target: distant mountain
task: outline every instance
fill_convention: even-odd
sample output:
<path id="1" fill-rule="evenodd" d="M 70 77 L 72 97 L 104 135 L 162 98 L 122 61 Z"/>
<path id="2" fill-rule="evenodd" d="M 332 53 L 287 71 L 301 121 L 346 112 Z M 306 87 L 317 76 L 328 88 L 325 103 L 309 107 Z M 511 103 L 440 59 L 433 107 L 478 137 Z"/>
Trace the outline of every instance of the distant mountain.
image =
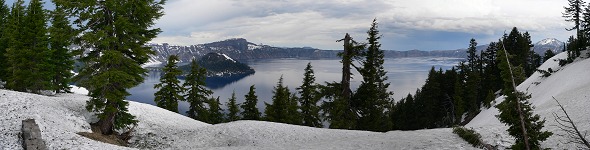
<path id="1" fill-rule="evenodd" d="M 533 48 L 536 53 L 542 56 L 544 55 L 544 54 L 547 50 L 551 50 L 555 53 L 558 53 L 562 51 L 564 47 L 564 42 L 562 42 L 554 38 L 546 38 L 548 39 L 544 39 L 536 43 L 535 43 Z"/>
<path id="2" fill-rule="evenodd" d="M 338 59 L 340 58 L 336 55 L 343 50 L 322 50 L 308 47 L 294 48 L 275 47 L 261 44 L 256 44 L 249 42 L 246 39 L 240 38 L 231 39 L 210 43 L 186 46 L 170 45 L 166 43 L 160 44 L 151 44 L 149 45 L 157 54 L 152 56 L 146 66 L 157 66 L 163 62 L 171 55 L 178 55 L 180 58 L 180 64 L 185 64 L 191 61 L 190 60 L 200 58 L 206 54 L 211 53 L 216 53 L 225 54 L 236 60 L 267 59 L 293 58 L 304 59 Z M 466 58 L 466 48 L 462 49 L 450 50 L 435 50 L 431 51 L 417 50 L 400 51 L 394 50 L 384 50 L 385 58 L 423 57 L 445 57 Z M 543 55 L 546 50 L 550 49 L 556 52 L 561 51 L 564 43 L 555 39 L 549 38 L 535 43 L 533 48 L 538 54 Z M 484 44 L 477 46 L 477 51 L 484 51 L 489 45 Z"/>

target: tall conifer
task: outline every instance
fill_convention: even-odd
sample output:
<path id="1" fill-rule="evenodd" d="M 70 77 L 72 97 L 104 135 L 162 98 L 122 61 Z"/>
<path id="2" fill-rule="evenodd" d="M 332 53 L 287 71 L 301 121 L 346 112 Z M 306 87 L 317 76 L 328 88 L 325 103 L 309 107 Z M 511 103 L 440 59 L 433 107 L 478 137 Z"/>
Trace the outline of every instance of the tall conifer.
<path id="1" fill-rule="evenodd" d="M 371 24 L 371 28 L 367 31 L 368 37 L 368 48 L 363 54 L 364 59 L 361 61 L 362 67 L 357 69 L 362 76 L 364 78 L 352 99 L 352 105 L 356 110 L 359 116 L 357 124 L 357 128 L 362 130 L 381 131 L 389 130 L 391 123 L 386 115 L 385 112 L 386 107 L 391 101 L 390 96 L 393 92 L 388 92 L 389 83 L 384 82 L 387 80 L 386 72 L 383 67 L 384 59 L 384 52 L 380 48 L 381 44 L 378 41 L 381 37 L 378 30 L 378 24 L 375 18 Z"/>
<path id="2" fill-rule="evenodd" d="M 209 114 L 208 123 L 215 124 L 222 123 L 224 120 L 224 114 L 222 111 L 220 104 L 219 97 L 215 98 L 211 97 L 213 98 L 209 98 L 209 99 L 207 102 L 209 106 L 209 110 L 208 108 Z"/>
<path id="3" fill-rule="evenodd" d="M 7 80 L 7 76 L 8 76 L 7 72 L 8 62 L 6 56 L 6 50 L 8 47 L 9 37 L 7 34 L 10 32 L 6 30 L 9 26 L 8 21 L 10 13 L 9 7 L 6 3 L 5 0 L 0 0 L 0 84 L 2 84 L 2 82 Z"/>
<path id="4" fill-rule="evenodd" d="M 51 14 L 51 20 L 52 24 L 49 30 L 50 39 L 49 39 L 51 51 L 51 63 L 53 66 L 53 70 L 54 72 L 52 82 L 54 87 L 53 90 L 57 93 L 70 92 L 69 84 L 73 75 L 72 73 L 74 62 L 71 54 L 68 48 L 71 44 L 72 40 L 75 35 L 74 29 L 70 26 L 70 22 L 67 20 L 65 12 L 61 6 L 57 6 Z"/>
<path id="5" fill-rule="evenodd" d="M 236 97 L 235 92 L 236 91 L 232 92 L 232 96 L 231 97 L 226 104 L 228 108 L 228 113 L 226 118 L 226 122 L 230 122 L 239 120 L 241 119 L 239 115 L 240 115 L 240 110 L 239 106 L 236 102 Z"/>
<path id="6" fill-rule="evenodd" d="M 247 95 L 245 95 L 245 101 L 240 107 L 244 110 L 241 112 L 242 118 L 244 120 L 260 120 L 261 118 L 261 114 L 258 109 L 257 106 L 258 98 L 256 95 L 255 91 L 255 87 L 253 84 L 251 87 L 250 85 L 249 91 Z"/>
<path id="7" fill-rule="evenodd" d="M 288 118 L 289 112 L 288 114 L 289 99 L 291 95 L 290 91 L 287 87 L 283 85 L 283 77 L 281 76 L 276 86 L 274 87 L 273 92 L 272 102 L 273 103 L 269 104 L 265 102 L 266 108 L 264 112 L 265 114 L 266 120 L 273 122 L 288 123 Z"/>
<path id="8" fill-rule="evenodd" d="M 321 96 L 316 85 L 315 80 L 314 71 L 312 67 L 311 63 L 308 63 L 305 69 L 303 84 L 299 87 L 297 89 L 300 95 L 299 102 L 301 105 L 301 112 L 303 119 L 303 125 L 313 127 L 323 127 L 319 113 L 320 108 L 317 106 L 317 102 L 321 99 Z"/>
<path id="9" fill-rule="evenodd" d="M 185 99 L 189 104 L 189 110 L 185 113 L 187 113 L 188 117 L 198 120 L 206 122 L 208 119 L 208 111 L 206 107 L 205 108 L 205 104 L 208 100 L 207 96 L 208 98 L 213 92 L 205 87 L 206 83 L 205 82 L 207 76 L 207 72 L 205 68 L 200 67 L 196 60 L 194 58 L 191 62 L 190 67 L 191 68 L 189 73 L 186 77 L 185 83 L 183 85 L 187 90 L 185 97 Z"/>
<path id="10" fill-rule="evenodd" d="M 155 96 L 154 100 L 157 106 L 168 110 L 174 112 L 178 113 L 178 101 L 184 101 L 184 97 L 180 94 L 184 93 L 185 89 L 184 87 L 180 85 L 180 80 L 176 77 L 182 75 L 182 71 L 178 68 L 177 63 L 179 59 L 177 55 L 172 55 L 168 57 L 167 64 L 162 68 L 163 74 L 160 78 L 160 83 L 154 85 L 154 89 L 160 89 L 153 95 Z"/>
<path id="11" fill-rule="evenodd" d="M 129 95 L 127 89 L 134 87 L 143 82 L 147 70 L 139 66 L 148 60 L 150 54 L 155 53 L 144 45 L 162 31 L 158 28 L 153 28 L 154 21 L 162 16 L 163 5 L 166 0 L 158 0 L 133 1 L 127 0 L 103 1 L 55 0 L 56 5 L 63 8 L 72 17 L 80 32 L 77 36 L 76 43 L 81 49 L 77 50 L 85 67 L 80 72 L 76 78 L 82 86 L 89 90 L 91 98 L 87 105 L 87 109 L 97 113 L 99 119 L 98 123 L 103 134 L 112 134 L 115 129 L 121 129 L 137 123 L 134 116 L 128 113 L 127 107 L 128 103 L 122 99 Z"/>

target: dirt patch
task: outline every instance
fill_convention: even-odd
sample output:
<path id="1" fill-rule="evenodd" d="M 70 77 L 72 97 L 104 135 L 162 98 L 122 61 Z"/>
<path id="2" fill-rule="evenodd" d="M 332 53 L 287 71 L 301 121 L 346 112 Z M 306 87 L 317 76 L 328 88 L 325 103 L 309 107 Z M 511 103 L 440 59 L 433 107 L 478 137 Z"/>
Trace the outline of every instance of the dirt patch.
<path id="1" fill-rule="evenodd" d="M 92 133 L 86 132 L 78 132 L 77 134 L 82 136 L 93 140 L 102 142 L 115 145 L 128 147 L 128 142 L 122 139 L 121 139 L 119 135 L 105 135 L 101 134 L 100 128 L 97 126 L 99 125 L 91 124 L 91 130 L 93 131 Z"/>

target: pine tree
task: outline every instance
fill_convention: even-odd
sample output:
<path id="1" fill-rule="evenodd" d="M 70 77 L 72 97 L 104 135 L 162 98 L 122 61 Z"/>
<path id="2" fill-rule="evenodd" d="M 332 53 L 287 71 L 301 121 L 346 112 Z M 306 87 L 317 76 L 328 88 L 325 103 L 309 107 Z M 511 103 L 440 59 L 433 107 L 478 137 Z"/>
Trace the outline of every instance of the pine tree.
<path id="1" fill-rule="evenodd" d="M 489 108 L 491 107 L 491 102 L 495 100 L 496 97 L 495 97 L 494 93 L 490 90 L 489 90 L 486 97 L 483 102 L 484 107 Z"/>
<path id="2" fill-rule="evenodd" d="M 163 74 L 160 79 L 160 83 L 154 85 L 154 89 L 160 89 L 153 95 L 155 96 L 154 100 L 157 106 L 168 110 L 174 112 L 178 113 L 178 101 L 184 101 L 184 97 L 181 94 L 185 91 L 184 87 L 180 85 L 180 81 L 177 77 L 181 75 L 182 71 L 178 68 L 177 63 L 179 59 L 177 55 L 170 55 L 167 61 L 167 63 L 162 70 L 163 70 Z"/>
<path id="3" fill-rule="evenodd" d="M 232 94 L 232 97 L 228 100 L 227 104 L 226 104 L 228 108 L 228 112 L 226 120 L 226 122 L 230 122 L 239 120 L 241 119 L 239 115 L 240 114 L 240 110 L 239 106 L 236 102 L 235 90 Z"/>
<path id="4" fill-rule="evenodd" d="M 281 76 L 276 86 L 274 87 L 273 92 L 272 102 L 273 103 L 269 104 L 265 102 L 266 108 L 264 112 L 267 121 L 283 123 L 288 123 L 288 117 L 290 114 L 288 113 L 289 99 L 291 95 L 291 94 L 288 88 L 283 85 L 283 76 Z"/>
<path id="5" fill-rule="evenodd" d="M 365 49 L 366 44 L 361 44 L 353 40 L 353 38 L 347 33 L 343 39 L 337 41 L 337 42 L 344 41 L 344 51 L 338 54 L 342 59 L 342 77 L 340 83 L 327 83 L 328 85 L 321 87 L 322 95 L 329 101 L 324 101 L 321 106 L 324 115 L 326 120 L 330 122 L 329 128 L 336 129 L 355 129 L 356 127 L 357 116 L 351 105 L 351 98 L 353 93 L 350 88 L 350 81 L 352 77 L 351 68 L 353 61 L 360 58 L 361 51 Z"/>
<path id="6" fill-rule="evenodd" d="M 464 85 L 461 78 L 460 77 L 455 80 L 454 93 L 455 93 L 453 97 L 454 103 L 456 123 L 460 123 L 464 120 L 461 120 L 463 115 L 465 112 L 465 103 L 463 99 L 463 94 L 464 90 L 463 89 Z"/>
<path id="7" fill-rule="evenodd" d="M 97 113 L 102 134 L 110 135 L 115 130 L 124 128 L 137 123 L 134 116 L 128 113 L 127 107 L 128 103 L 122 99 L 129 95 L 127 89 L 134 87 L 143 82 L 147 70 L 139 66 L 148 60 L 150 54 L 155 53 L 145 46 L 146 43 L 156 37 L 160 30 L 159 28 L 153 28 L 154 21 L 163 15 L 162 11 L 165 0 L 157 1 L 153 0 L 139 1 L 89 1 L 67 0 L 56 0 L 56 6 L 61 7 L 74 18 L 74 24 L 81 29 L 75 41 L 82 48 L 77 51 L 84 66 L 76 78 L 82 86 L 89 90 L 91 98 L 87 105 L 88 110 Z"/>
<path id="8" fill-rule="evenodd" d="M 552 57 L 556 55 L 555 54 L 552 50 L 548 50 L 544 53 L 543 60 L 543 61 L 547 61 L 548 60 Z"/>
<path id="9" fill-rule="evenodd" d="M 10 13 L 9 7 L 8 6 L 5 1 L 6 0 L 0 0 L 0 82 L 6 81 L 8 76 L 7 72 L 8 62 L 6 56 L 5 56 L 7 48 L 8 48 L 9 44 L 8 45 L 9 39 L 9 35 L 7 35 L 10 31 L 6 30 L 9 26 L 8 21 Z"/>
<path id="10" fill-rule="evenodd" d="M 190 67 L 191 68 L 189 73 L 186 77 L 185 83 L 183 85 L 187 90 L 185 97 L 185 99 L 189 104 L 189 110 L 186 112 L 188 117 L 205 122 L 209 117 L 208 111 L 204 105 L 208 99 L 207 97 L 211 95 L 213 92 L 205 87 L 206 83 L 205 82 L 207 76 L 206 75 L 207 72 L 205 68 L 200 67 L 196 60 L 194 58 L 191 62 Z"/>
<path id="11" fill-rule="evenodd" d="M 19 67 L 15 65 L 21 64 L 23 62 L 18 61 L 21 56 L 21 50 L 24 49 L 24 44 L 22 40 L 23 39 L 24 25 L 25 9 L 23 0 L 17 0 L 12 4 L 11 10 L 6 19 L 6 26 L 2 28 L 4 28 L 2 40 L 5 44 L 0 46 L 5 46 L 5 51 L 4 55 L 6 64 L 2 64 L 5 68 L 2 70 L 4 78 L 6 82 L 6 88 L 11 89 L 17 91 L 26 91 L 25 87 L 20 85 L 15 82 L 8 82 L 14 78 L 15 69 Z"/>
<path id="12" fill-rule="evenodd" d="M 476 40 L 472 38 L 470 41 L 469 47 L 467 51 L 467 60 L 470 71 L 475 71 L 476 69 L 477 63 L 478 65 L 477 60 L 479 59 L 476 53 L 477 52 L 476 45 L 477 47 L 477 43 Z"/>
<path id="13" fill-rule="evenodd" d="M 303 125 L 313 127 L 323 127 L 319 113 L 320 108 L 317 105 L 318 101 L 322 98 L 315 83 L 314 71 L 312 67 L 311 63 L 308 63 L 304 74 L 303 84 L 299 87 L 297 89 L 300 95 L 299 102 L 301 105 L 301 113 L 303 117 Z"/>
<path id="14" fill-rule="evenodd" d="M 222 123 L 224 120 L 224 113 L 221 111 L 223 111 L 220 106 L 219 97 L 217 98 L 210 98 L 207 102 L 209 106 L 209 110 L 208 108 L 209 113 L 207 114 L 211 115 L 209 117 L 208 123 L 215 124 Z"/>
<path id="15" fill-rule="evenodd" d="M 355 108 L 359 116 L 357 124 L 357 128 L 362 130 L 381 131 L 385 131 L 389 130 L 391 123 L 385 113 L 387 105 L 391 102 L 390 97 L 392 93 L 387 91 L 389 84 L 384 82 L 387 80 L 386 72 L 383 67 L 384 59 L 384 52 L 380 48 L 381 44 L 377 41 L 381 38 L 379 34 L 377 21 L 374 19 L 371 28 L 367 31 L 368 37 L 368 48 L 363 54 L 364 58 L 361 62 L 363 67 L 356 70 L 363 76 L 363 80 L 352 99 L 352 107 Z"/>
<path id="16" fill-rule="evenodd" d="M 504 87 L 503 92 L 506 96 L 505 100 L 496 106 L 500 112 L 497 116 L 501 122 L 509 126 L 508 133 L 516 138 L 515 144 L 510 148 L 515 149 L 540 149 L 540 141 L 546 140 L 553 133 L 546 131 L 540 131 L 544 126 L 545 120 L 540 120 L 540 116 L 532 113 L 534 108 L 528 101 L 530 95 L 515 90 L 516 85 L 515 76 L 522 76 L 522 74 L 515 74 L 513 73 L 521 67 L 513 67 L 508 61 L 510 57 L 504 50 L 500 50 L 498 55 L 501 62 L 499 66 L 502 71 L 502 78 L 504 82 Z"/>
<path id="17" fill-rule="evenodd" d="M 55 93 L 70 92 L 69 84 L 73 75 L 72 73 L 74 62 L 71 54 L 68 48 L 71 44 L 73 38 L 75 34 L 74 30 L 67 19 L 64 10 L 58 5 L 52 13 L 52 25 L 49 29 L 50 38 L 49 40 L 52 54 L 51 55 L 51 60 L 53 67 L 54 75 L 52 80 L 53 82 Z"/>
<path id="18" fill-rule="evenodd" d="M 564 17 L 566 22 L 573 22 L 574 26 L 570 28 L 565 29 L 569 31 L 576 30 L 577 37 L 581 37 L 581 32 L 580 34 L 582 22 L 584 19 L 582 15 L 583 15 L 584 7 L 585 2 L 581 0 L 568 0 L 568 7 L 564 7 L 565 11 L 565 12 L 562 13 L 562 17 Z"/>
<path id="19" fill-rule="evenodd" d="M 243 112 L 241 114 L 243 118 L 241 119 L 246 120 L 260 120 L 261 118 L 261 114 L 256 106 L 257 104 L 258 98 L 256 95 L 255 91 L 255 87 L 253 84 L 251 87 L 250 85 L 249 91 L 247 95 L 245 95 L 245 102 L 240 106 L 243 110 Z"/>
<path id="20" fill-rule="evenodd" d="M 48 48 L 47 23 L 47 16 L 45 11 L 42 7 L 42 2 L 39 0 L 31 0 L 24 14 L 22 12 L 25 6 L 22 6 L 23 1 L 17 1 L 13 7 L 14 11 L 11 22 L 11 25 L 18 25 L 8 29 L 17 31 L 12 31 L 12 36 L 10 44 L 14 44 L 16 45 L 11 45 L 7 52 L 8 64 L 9 65 L 8 70 L 10 73 L 7 84 L 8 88 L 19 91 L 26 92 L 41 93 L 42 90 L 51 90 L 51 81 L 52 73 L 50 61 L 50 52 Z"/>
<path id="21" fill-rule="evenodd" d="M 299 98 L 297 97 L 295 93 L 292 93 L 288 100 L 287 111 L 288 115 L 287 116 L 287 122 L 285 123 L 296 125 L 302 125 L 303 121 L 303 118 L 301 112 L 299 111 L 300 107 L 298 103 Z"/>

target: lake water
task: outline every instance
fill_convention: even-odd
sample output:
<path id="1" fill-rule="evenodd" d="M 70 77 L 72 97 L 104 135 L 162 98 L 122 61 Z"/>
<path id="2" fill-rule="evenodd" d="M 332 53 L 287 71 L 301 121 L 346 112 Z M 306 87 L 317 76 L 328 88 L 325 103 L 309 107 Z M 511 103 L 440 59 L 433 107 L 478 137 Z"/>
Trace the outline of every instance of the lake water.
<path id="1" fill-rule="evenodd" d="M 292 92 L 302 84 L 304 69 L 309 61 L 311 63 L 315 72 L 316 83 L 332 82 L 333 81 L 340 82 L 342 66 L 339 60 L 311 60 L 289 59 L 269 59 L 265 60 L 256 60 L 244 62 L 256 70 L 255 74 L 238 79 L 231 79 L 231 81 L 209 81 L 209 84 L 215 85 L 212 90 L 214 92 L 213 97 L 220 97 L 220 101 L 225 104 L 231 96 L 232 92 L 235 91 L 238 103 L 242 103 L 251 85 L 255 85 L 258 98 L 258 108 L 264 110 L 264 102 L 271 103 L 272 91 L 281 75 L 284 77 L 284 84 L 290 88 Z M 423 85 L 430 69 L 433 66 L 437 68 L 449 69 L 463 59 L 453 58 L 440 58 L 424 57 L 422 58 L 405 58 L 385 59 L 384 65 L 388 78 L 387 82 L 390 82 L 389 90 L 394 92 L 393 99 L 398 100 L 405 96 L 409 93 L 413 93 Z M 159 82 L 161 72 L 157 70 L 151 70 L 143 83 L 129 90 L 131 94 L 127 99 L 134 101 L 155 105 L 153 94 L 158 90 L 152 87 Z M 352 68 L 354 77 L 351 81 L 351 87 L 353 91 L 359 86 L 363 78 Z M 187 111 L 189 106 L 187 102 L 179 102 L 179 112 L 183 113 Z"/>

